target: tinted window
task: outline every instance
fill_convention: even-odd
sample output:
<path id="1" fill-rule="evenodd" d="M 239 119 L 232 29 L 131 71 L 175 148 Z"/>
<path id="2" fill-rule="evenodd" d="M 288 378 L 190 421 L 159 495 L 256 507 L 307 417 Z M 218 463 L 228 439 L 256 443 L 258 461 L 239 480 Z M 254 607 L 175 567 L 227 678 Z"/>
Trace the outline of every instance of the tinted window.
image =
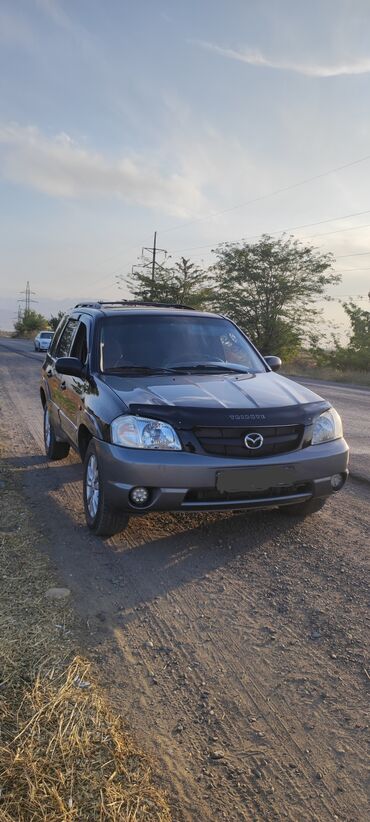
<path id="1" fill-rule="evenodd" d="M 152 369 L 201 366 L 205 369 L 223 365 L 253 372 L 262 372 L 266 370 L 263 363 L 245 338 L 231 322 L 222 318 L 182 316 L 123 315 L 105 318 L 102 324 L 100 340 L 100 363 L 103 371 L 140 366 Z"/>
<path id="2" fill-rule="evenodd" d="M 51 339 L 53 335 L 51 332 L 41 332 L 40 335 L 41 338 L 44 338 Z"/>
<path id="3" fill-rule="evenodd" d="M 57 328 L 52 338 L 51 344 L 49 349 L 49 353 L 53 356 L 56 356 L 55 352 L 57 351 L 59 340 L 60 339 L 66 324 L 66 317 L 63 317 L 59 323 Z"/>
<path id="4" fill-rule="evenodd" d="M 80 322 L 78 329 L 74 338 L 73 344 L 71 352 L 71 356 L 76 357 L 81 360 L 84 365 L 87 359 L 88 350 L 87 341 L 87 330 L 86 326 L 84 322 Z"/>
<path id="5" fill-rule="evenodd" d="M 56 351 L 56 356 L 59 357 L 69 356 L 71 345 L 78 322 L 76 319 L 70 319 L 67 323 L 63 332 Z"/>

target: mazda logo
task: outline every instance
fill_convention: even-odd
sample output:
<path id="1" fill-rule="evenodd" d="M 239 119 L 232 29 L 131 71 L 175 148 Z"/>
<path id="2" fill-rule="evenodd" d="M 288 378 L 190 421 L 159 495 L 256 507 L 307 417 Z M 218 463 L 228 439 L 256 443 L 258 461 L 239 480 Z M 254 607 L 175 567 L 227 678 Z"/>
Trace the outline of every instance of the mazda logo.
<path id="1" fill-rule="evenodd" d="M 259 433 L 251 433 L 246 435 L 244 440 L 245 446 L 249 449 L 255 450 L 262 447 L 264 441 L 263 436 Z"/>

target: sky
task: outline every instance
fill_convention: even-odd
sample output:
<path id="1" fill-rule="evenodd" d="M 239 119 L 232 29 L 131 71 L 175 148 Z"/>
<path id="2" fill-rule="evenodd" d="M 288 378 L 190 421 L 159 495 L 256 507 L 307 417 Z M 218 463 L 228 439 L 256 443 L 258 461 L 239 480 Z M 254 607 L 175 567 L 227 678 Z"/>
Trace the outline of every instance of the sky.
<path id="1" fill-rule="evenodd" d="M 256 240 L 264 231 L 278 237 L 283 230 L 336 255 L 335 269 L 342 274 L 342 284 L 330 290 L 335 301 L 324 305 L 326 326 L 344 328 L 343 298 L 365 296 L 370 289 L 370 0 L 205 0 L 0 0 L 0 328 L 10 328 L 27 279 L 34 293 L 34 307 L 48 315 L 82 300 L 127 297 L 127 287 L 118 287 L 116 277 L 129 275 L 144 246 L 151 246 L 155 229 L 158 233 L 158 245 L 176 260 L 181 254 L 206 267 L 213 261 L 212 248 L 223 241 Z"/>

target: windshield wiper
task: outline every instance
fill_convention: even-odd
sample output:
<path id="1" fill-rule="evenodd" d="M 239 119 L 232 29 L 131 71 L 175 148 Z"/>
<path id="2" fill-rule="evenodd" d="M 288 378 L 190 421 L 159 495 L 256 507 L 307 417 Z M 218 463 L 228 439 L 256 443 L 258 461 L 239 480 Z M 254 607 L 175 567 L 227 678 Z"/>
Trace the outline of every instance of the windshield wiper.
<path id="1" fill-rule="evenodd" d="M 196 363 L 165 368 L 159 367 L 152 367 L 141 365 L 125 365 L 109 368 L 104 370 L 104 374 L 119 374 L 124 375 L 128 374 L 149 375 L 153 375 L 187 373 L 194 371 L 215 371 L 219 372 L 244 373 L 249 374 L 254 373 L 243 366 L 213 363 Z"/>
<path id="2" fill-rule="evenodd" d="M 134 373 L 143 375 L 166 374 L 170 374 L 175 373 L 175 369 L 168 368 L 154 367 L 150 367 L 142 365 L 129 365 L 125 366 L 119 366 L 106 369 L 105 368 L 103 373 L 108 374 L 129 374 Z"/>
<path id="3" fill-rule="evenodd" d="M 223 364 L 207 363 L 198 363 L 194 364 L 190 364 L 181 366 L 177 366 L 172 369 L 172 371 L 181 372 L 189 372 L 194 370 L 209 371 L 214 370 L 222 372 L 245 373 L 249 374 L 253 372 L 243 366 Z"/>

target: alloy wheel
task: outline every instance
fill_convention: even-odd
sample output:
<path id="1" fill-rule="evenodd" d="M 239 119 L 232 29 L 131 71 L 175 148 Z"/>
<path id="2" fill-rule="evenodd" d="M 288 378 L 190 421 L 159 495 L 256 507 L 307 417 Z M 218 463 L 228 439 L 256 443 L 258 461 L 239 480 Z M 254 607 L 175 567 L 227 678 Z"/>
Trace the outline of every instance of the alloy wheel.
<path id="1" fill-rule="evenodd" d="M 100 491 L 99 486 L 99 476 L 96 456 L 92 453 L 88 461 L 86 472 L 86 499 L 88 511 L 91 518 L 94 519 L 96 516 L 98 508 Z"/>
<path id="2" fill-rule="evenodd" d="M 49 413 L 47 409 L 45 410 L 44 423 L 44 437 L 46 449 L 48 450 L 50 446 L 51 438 L 51 429 Z"/>

